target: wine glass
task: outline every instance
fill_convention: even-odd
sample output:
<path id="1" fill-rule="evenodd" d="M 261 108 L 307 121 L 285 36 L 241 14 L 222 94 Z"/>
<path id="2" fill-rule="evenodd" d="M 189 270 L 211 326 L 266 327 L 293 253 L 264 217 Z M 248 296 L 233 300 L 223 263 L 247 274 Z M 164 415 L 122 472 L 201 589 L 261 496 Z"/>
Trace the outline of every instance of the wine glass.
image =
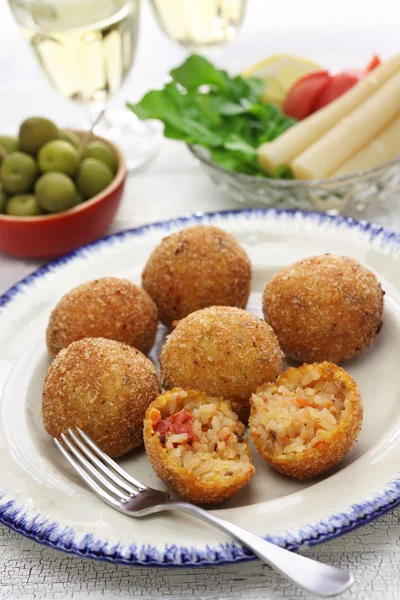
<path id="1" fill-rule="evenodd" d="M 209 49 L 232 41 L 236 36 L 244 17 L 247 4 L 247 0 L 151 0 L 152 7 L 157 21 L 164 33 L 173 41 L 177 42 L 189 51 L 193 51 L 209 53 Z"/>
<path id="2" fill-rule="evenodd" d="M 79 104 L 87 109 L 93 130 L 100 135 L 113 140 L 124 152 L 128 169 L 137 168 L 152 157 L 159 142 L 160 130 L 154 125 L 141 122 L 128 111 L 106 111 L 109 99 L 120 89 L 132 66 L 136 49 L 140 9 L 140 0 L 9 0 L 10 7 L 23 33 L 29 42 L 43 70 L 54 88 L 67 99 Z"/>

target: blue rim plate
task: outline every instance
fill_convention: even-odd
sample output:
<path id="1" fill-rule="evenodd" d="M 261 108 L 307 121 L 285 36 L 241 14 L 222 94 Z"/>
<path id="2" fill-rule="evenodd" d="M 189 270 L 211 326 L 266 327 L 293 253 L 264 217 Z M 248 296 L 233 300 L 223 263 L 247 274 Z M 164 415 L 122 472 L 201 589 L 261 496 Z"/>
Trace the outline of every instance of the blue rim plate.
<path id="1" fill-rule="evenodd" d="M 390 510 L 400 502 L 400 479 L 396 462 L 400 447 L 400 376 L 395 368 L 397 336 L 400 331 L 400 235 L 384 228 L 348 218 L 296 211 L 255 209 L 198 214 L 144 226 L 108 236 L 45 265 L 14 286 L 0 297 L 0 381 L 2 422 L 0 435 L 0 521 L 17 532 L 45 545 L 79 556 L 121 564 L 156 566 L 195 566 L 214 565 L 254 559 L 252 553 L 215 531 L 185 520 L 185 527 L 177 527 L 177 517 L 160 516 L 139 520 L 127 520 L 99 502 L 74 477 L 57 455 L 40 422 L 40 389 L 48 363 L 44 341 L 44 333 L 50 309 L 62 294 L 82 281 L 105 275 L 126 276 L 139 283 L 141 269 L 151 249 L 167 234 L 195 224 L 212 223 L 232 232 L 245 246 L 251 256 L 254 268 L 254 285 L 249 310 L 259 313 L 262 288 L 272 272 L 304 256 L 326 252 L 353 256 L 377 272 L 386 290 L 385 325 L 378 339 L 358 357 L 345 365 L 358 381 L 365 400 L 365 422 L 358 444 L 340 467 L 327 477 L 311 483 L 295 482 L 273 472 L 257 458 L 257 473 L 248 490 L 215 511 L 220 515 L 265 536 L 273 542 L 292 550 L 321 543 L 359 527 Z M 123 463 L 151 484 L 158 484 L 142 452 Z M 165 331 L 159 329 L 161 342 Z"/>

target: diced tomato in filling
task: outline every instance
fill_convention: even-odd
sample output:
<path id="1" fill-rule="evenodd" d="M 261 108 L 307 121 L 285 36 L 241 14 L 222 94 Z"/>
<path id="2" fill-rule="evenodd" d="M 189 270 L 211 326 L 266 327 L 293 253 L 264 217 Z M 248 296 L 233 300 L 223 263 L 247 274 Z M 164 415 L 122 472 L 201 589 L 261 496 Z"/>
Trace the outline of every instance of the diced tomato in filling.
<path id="1" fill-rule="evenodd" d="M 314 448 L 318 448 L 323 447 L 326 442 L 322 441 L 318 441 L 314 444 Z"/>
<path id="2" fill-rule="evenodd" d="M 176 434 L 181 434 L 185 433 L 189 436 L 187 441 L 194 442 L 198 442 L 200 441 L 197 435 L 192 431 L 193 416 L 185 409 L 182 410 L 169 416 L 165 419 L 159 421 L 154 427 L 154 431 L 159 433 L 161 435 L 165 435 L 169 433 Z"/>
<path id="3" fill-rule="evenodd" d="M 312 407 L 316 408 L 317 406 L 315 402 L 311 399 L 305 399 L 298 397 L 295 400 L 298 406 L 303 407 Z"/>

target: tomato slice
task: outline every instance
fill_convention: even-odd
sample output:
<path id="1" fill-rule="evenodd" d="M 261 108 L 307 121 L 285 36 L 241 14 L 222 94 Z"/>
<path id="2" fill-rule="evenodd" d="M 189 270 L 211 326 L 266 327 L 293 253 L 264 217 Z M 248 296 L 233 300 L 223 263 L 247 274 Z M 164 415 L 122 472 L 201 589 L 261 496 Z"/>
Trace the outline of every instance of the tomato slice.
<path id="1" fill-rule="evenodd" d="M 329 82 L 321 92 L 314 106 L 315 111 L 320 109 L 333 101 L 342 95 L 355 85 L 359 81 L 359 77 L 351 73 L 344 72 L 337 75 L 333 76 Z"/>
<path id="2" fill-rule="evenodd" d="M 308 74 L 297 81 L 291 89 L 283 105 L 283 110 L 285 114 L 298 120 L 303 119 L 313 112 L 315 103 L 326 86 L 329 84 L 331 77 L 327 71 L 319 71 Z"/>
<path id="3" fill-rule="evenodd" d="M 381 64 L 381 60 L 379 56 L 378 55 L 374 55 L 367 67 L 367 72 L 369 72 L 371 71 Z"/>
<path id="4" fill-rule="evenodd" d="M 169 416 L 165 419 L 158 422 L 154 427 L 154 431 L 160 433 L 160 435 L 164 435 L 168 433 L 179 434 L 185 433 L 188 434 L 188 441 L 199 441 L 198 436 L 192 431 L 193 416 L 185 409 L 182 410 Z"/>
<path id="5" fill-rule="evenodd" d="M 291 89 L 283 105 L 283 110 L 285 114 L 299 120 L 303 119 L 330 103 L 342 95 L 350 89 L 359 81 L 364 78 L 367 74 L 381 64 L 380 58 L 375 54 L 371 60 L 367 68 L 363 70 L 357 69 L 345 71 L 336 75 L 332 76 L 326 71 L 319 71 L 308 74 L 297 81 Z"/>
<path id="6" fill-rule="evenodd" d="M 350 70 L 347 70 L 342 73 L 344 73 L 350 76 L 354 76 L 357 80 L 361 80 L 362 79 L 368 74 L 366 70 L 358 69 L 354 69 Z"/>

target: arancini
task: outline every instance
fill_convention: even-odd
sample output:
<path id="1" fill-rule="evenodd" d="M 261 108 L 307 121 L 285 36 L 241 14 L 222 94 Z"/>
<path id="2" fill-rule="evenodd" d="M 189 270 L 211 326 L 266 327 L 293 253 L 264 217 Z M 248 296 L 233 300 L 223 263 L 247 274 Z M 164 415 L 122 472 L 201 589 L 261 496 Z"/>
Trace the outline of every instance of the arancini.
<path id="1" fill-rule="evenodd" d="M 266 285 L 263 297 L 263 310 L 265 319 L 273 329 L 285 354 L 301 362 L 320 362 L 325 360 L 338 363 L 353 357 L 367 347 L 382 327 L 383 297 L 384 293 L 375 275 L 353 258 L 325 254 L 304 259 L 279 271 Z"/>
<path id="2" fill-rule="evenodd" d="M 157 372 L 152 362 L 136 349 L 130 346 L 116 341 L 99 338 L 86 338 L 70 344 L 67 348 L 60 351 L 50 366 L 45 379 L 42 397 L 42 416 L 45 429 L 52 436 L 60 439 L 62 433 L 67 433 L 68 429 L 77 426 L 82 429 L 110 456 L 117 457 L 122 456 L 143 443 L 143 420 L 147 407 L 158 395 L 160 388 Z"/>
<path id="3" fill-rule="evenodd" d="M 275 469 L 287 475 L 303 480 L 324 473 L 340 462 L 353 446 L 361 429 L 363 414 L 363 406 L 361 396 L 356 383 L 347 372 L 333 363 L 323 362 L 289 369 L 273 383 L 263 385 L 252 396 L 249 424 L 251 437 L 259 454 Z"/>
<path id="4" fill-rule="evenodd" d="M 51 314 L 46 333 L 47 344 L 50 355 L 54 358 L 60 350 L 68 346 L 71 342 L 88 337 L 100 337 L 125 343 L 134 347 L 146 354 L 150 351 L 154 343 L 158 321 L 158 315 L 156 306 L 151 298 L 144 290 L 127 280 L 113 277 L 105 277 L 81 284 L 64 295 L 53 310 Z"/>
<path id="5" fill-rule="evenodd" d="M 184 390 L 177 388 L 160 395 L 147 409 L 144 424 L 144 439 L 147 455 L 156 473 L 165 484 L 188 501 L 198 504 L 214 504 L 222 502 L 230 498 L 246 485 L 254 473 L 248 441 L 244 436 L 244 426 L 232 410 L 229 403 L 220 398 L 209 397 L 205 394 L 194 390 Z"/>
<path id="6" fill-rule="evenodd" d="M 174 233 L 166 238 L 154 249 L 145 266 L 142 276 L 142 285 L 157 305 L 161 322 L 170 328 L 175 320 L 179 320 L 199 309 L 215 305 L 234 306 L 244 309 L 249 298 L 251 279 L 251 264 L 248 256 L 244 249 L 232 235 L 214 226 L 200 225 Z"/>
<path id="7" fill-rule="evenodd" d="M 273 381 L 284 370 L 283 359 L 279 344 L 271 327 L 261 319 L 239 308 L 215 306 L 194 312 L 179 322 L 163 346 L 160 358 L 161 378 L 165 387 L 170 389 L 176 387 L 197 389 L 211 396 L 221 397 L 231 402 L 232 407 L 243 421 L 247 420 L 249 412 L 249 402 L 251 394 L 263 383 Z"/>

